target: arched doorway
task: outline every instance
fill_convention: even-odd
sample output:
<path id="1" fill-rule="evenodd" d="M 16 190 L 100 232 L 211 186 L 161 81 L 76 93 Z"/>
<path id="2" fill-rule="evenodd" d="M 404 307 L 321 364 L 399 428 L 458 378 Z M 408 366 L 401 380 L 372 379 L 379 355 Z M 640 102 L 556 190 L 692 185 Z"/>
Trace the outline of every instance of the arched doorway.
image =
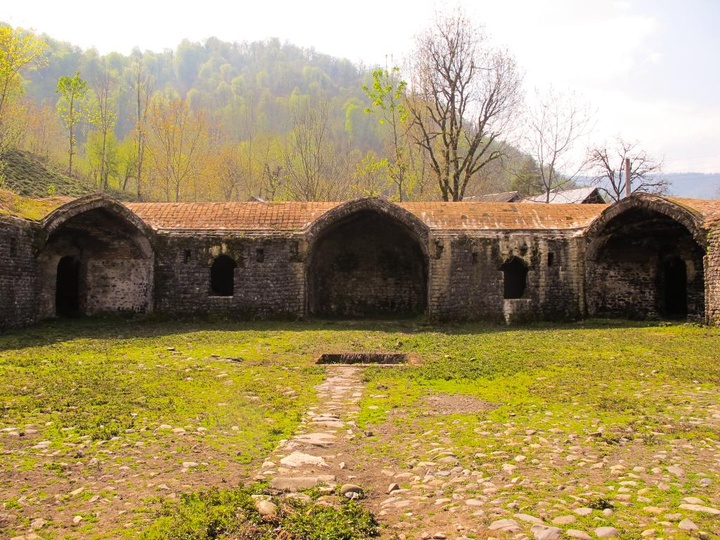
<path id="1" fill-rule="evenodd" d="M 234 296 L 234 272 L 237 265 L 233 259 L 225 255 L 219 255 L 213 262 L 210 269 L 210 281 L 211 289 L 210 294 L 216 296 Z"/>
<path id="2" fill-rule="evenodd" d="M 427 261 L 419 242 L 407 226 L 385 213 L 371 209 L 363 209 L 343 217 L 323 230 L 314 245 L 308 270 L 308 307 L 311 314 L 320 316 L 353 317 L 409 317 L 424 313 L 427 303 Z"/>
<path id="3" fill-rule="evenodd" d="M 55 302 L 56 312 L 57 316 L 74 316 L 80 314 L 80 260 L 75 256 L 64 256 L 59 261 L 57 266 L 56 281 L 56 298 Z"/>
<path id="4" fill-rule="evenodd" d="M 525 293 L 528 269 L 521 259 L 517 257 L 512 257 L 500 267 L 503 273 L 504 299 L 517 299 L 522 298 Z"/>
<path id="5" fill-rule="evenodd" d="M 660 281 L 659 285 L 662 292 L 662 299 L 661 314 L 666 317 L 671 318 L 684 318 L 688 315 L 687 266 L 684 260 L 677 256 L 666 258 L 662 263 L 662 267 L 660 273 Z"/>

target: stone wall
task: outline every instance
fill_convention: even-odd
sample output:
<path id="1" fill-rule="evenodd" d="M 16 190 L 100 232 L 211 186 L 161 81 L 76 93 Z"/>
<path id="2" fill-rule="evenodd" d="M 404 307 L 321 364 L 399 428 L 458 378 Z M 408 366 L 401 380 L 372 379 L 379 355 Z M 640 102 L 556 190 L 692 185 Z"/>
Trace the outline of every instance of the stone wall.
<path id="1" fill-rule="evenodd" d="M 708 236 L 708 247 L 705 259 L 705 294 L 706 316 L 706 323 L 711 325 L 720 326 L 720 222 L 710 232 Z"/>
<path id="2" fill-rule="evenodd" d="M 498 233 L 488 232 L 481 235 L 455 234 L 432 235 L 430 249 L 429 294 L 429 314 L 436 318 L 480 320 L 515 322 L 531 320 L 570 320 L 580 318 L 583 312 L 582 295 L 582 241 L 573 235 L 556 235 L 548 233 Z M 504 299 L 504 276 L 501 266 L 513 257 L 520 259 L 527 268 L 526 287 L 521 299 Z"/>
<path id="3" fill-rule="evenodd" d="M 26 221 L 8 217 L 0 217 L 0 329 L 23 326 L 37 322 L 37 280 L 35 258 L 33 251 L 34 241 L 37 231 L 37 226 Z"/>
<path id="4" fill-rule="evenodd" d="M 249 319 L 254 318 L 285 317 L 297 318 L 304 316 L 305 294 L 303 244 L 300 237 L 294 235 L 259 237 L 218 234 L 190 234 L 166 233 L 158 235 L 156 246 L 155 285 L 155 306 L 158 311 L 176 315 L 211 314 Z M 219 296 L 212 293 L 210 285 L 210 269 L 215 258 L 224 254 L 235 261 L 234 280 L 233 296 Z"/>
<path id="5" fill-rule="evenodd" d="M 131 312 L 142 313 L 149 311 L 152 306 L 153 278 L 153 268 L 152 260 L 136 259 L 104 259 L 94 260 L 90 259 L 86 264 L 85 284 L 86 294 L 84 301 L 84 313 L 89 315 L 101 313 L 127 313 Z"/>
<path id="6" fill-rule="evenodd" d="M 58 306 L 77 306 L 62 313 L 148 312 L 154 309 L 172 315 L 220 315 L 242 320 L 273 317 L 298 318 L 309 315 L 362 317 L 427 315 L 435 319 L 482 320 L 511 323 L 539 320 L 574 320 L 587 315 L 650 318 L 672 316 L 668 305 L 681 299 L 689 318 L 720 325 L 720 227 L 713 228 L 706 239 L 698 217 L 675 204 L 659 198 L 632 198 L 610 207 L 586 230 L 499 230 L 472 228 L 459 230 L 429 219 L 432 229 L 413 214 L 391 203 L 368 199 L 351 202 L 321 215 L 304 228 L 231 232 L 183 229 L 153 230 L 128 209 L 100 197 L 68 204 L 40 224 L 11 217 L 0 217 L 0 328 L 26 325 L 58 314 Z M 231 286 L 212 286 L 211 269 L 219 259 Z M 668 296 L 680 267 L 683 276 L 677 297 Z M 70 268 L 58 288 L 58 266 Z M 510 275 L 521 276 L 523 282 L 510 287 Z"/>
<path id="7" fill-rule="evenodd" d="M 149 240 L 144 233 L 120 216 L 106 210 L 96 208 L 85 212 L 74 215 L 58 225 L 40 248 L 37 259 L 38 273 L 38 313 L 41 318 L 53 317 L 57 315 L 59 294 L 67 299 L 68 288 L 74 289 L 76 309 L 76 314 L 92 315 L 101 313 L 150 312 L 153 305 L 154 259 Z M 64 281 L 59 285 L 64 290 L 58 291 L 58 265 L 64 257 L 72 257 L 79 263 L 74 285 Z"/>

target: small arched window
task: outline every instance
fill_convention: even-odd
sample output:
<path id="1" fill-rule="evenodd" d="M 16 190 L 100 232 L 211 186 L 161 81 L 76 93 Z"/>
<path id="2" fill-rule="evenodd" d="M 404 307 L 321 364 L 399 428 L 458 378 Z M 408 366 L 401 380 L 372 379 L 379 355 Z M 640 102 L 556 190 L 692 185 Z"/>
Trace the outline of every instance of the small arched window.
<path id="1" fill-rule="evenodd" d="M 525 292 L 527 280 L 527 267 L 523 261 L 517 257 L 510 257 L 501 267 L 504 277 L 504 299 L 515 299 L 522 298 Z"/>
<path id="2" fill-rule="evenodd" d="M 210 270 L 210 281 L 211 295 L 220 296 L 233 296 L 234 292 L 234 271 L 237 266 L 233 259 L 225 255 L 220 255 L 214 261 Z"/>

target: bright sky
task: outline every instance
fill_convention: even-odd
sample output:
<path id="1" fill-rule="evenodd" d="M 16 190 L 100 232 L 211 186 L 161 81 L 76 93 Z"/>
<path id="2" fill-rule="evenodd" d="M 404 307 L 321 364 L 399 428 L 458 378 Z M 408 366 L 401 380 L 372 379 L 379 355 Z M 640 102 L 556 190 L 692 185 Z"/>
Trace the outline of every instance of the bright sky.
<path id="1" fill-rule="evenodd" d="M 664 161 L 665 172 L 720 172 L 720 1 L 713 0 L 460 0 L 466 13 L 485 26 L 493 41 L 511 51 L 524 71 L 527 94 L 551 84 L 558 90 L 577 92 L 597 110 L 597 122 L 592 138 L 594 144 L 612 140 L 617 134 L 640 143 L 650 154 Z M 129 0 L 104 6 L 96 0 L 3 0 L 0 20 L 86 48 L 95 47 L 102 54 L 112 51 L 128 54 L 134 47 L 155 51 L 175 48 L 184 37 L 197 42 L 213 36 L 225 41 L 252 41 L 272 37 L 369 66 L 384 65 L 386 57 L 392 56 L 398 65 L 412 48 L 414 36 L 427 26 L 435 13 L 456 5 L 432 0 L 395 1 L 365 0 L 352 4 L 336 0 L 261 0 L 228 2 L 224 0 Z"/>

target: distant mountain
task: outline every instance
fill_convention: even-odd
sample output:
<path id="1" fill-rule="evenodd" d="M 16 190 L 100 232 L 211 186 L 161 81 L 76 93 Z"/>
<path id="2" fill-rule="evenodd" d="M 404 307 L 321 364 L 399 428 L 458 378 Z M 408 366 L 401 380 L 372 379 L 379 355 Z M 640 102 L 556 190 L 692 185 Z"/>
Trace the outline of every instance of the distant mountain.
<path id="1" fill-rule="evenodd" d="M 720 173 L 667 173 L 662 176 L 669 180 L 670 186 L 670 190 L 669 194 L 680 197 L 703 199 L 709 199 L 720 198 Z"/>

